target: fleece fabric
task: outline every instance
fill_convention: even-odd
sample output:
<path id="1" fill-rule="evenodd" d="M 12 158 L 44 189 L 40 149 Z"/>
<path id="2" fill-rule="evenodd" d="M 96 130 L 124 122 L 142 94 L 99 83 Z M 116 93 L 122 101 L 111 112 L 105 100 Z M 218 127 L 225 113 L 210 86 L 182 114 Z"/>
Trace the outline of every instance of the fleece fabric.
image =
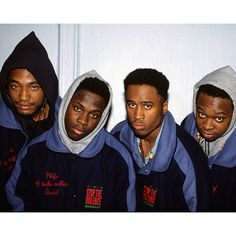
<path id="1" fill-rule="evenodd" d="M 234 108 L 233 115 L 229 126 L 225 133 L 221 137 L 216 140 L 208 143 L 205 139 L 201 140 L 201 145 L 203 149 L 205 145 L 209 145 L 210 150 L 210 154 L 208 159 L 208 163 L 211 170 L 211 175 L 213 198 L 213 211 L 236 211 L 236 153 L 235 149 L 236 137 L 236 131 L 235 129 L 236 125 L 235 121 L 236 117 L 236 113 L 235 109 L 236 105 L 236 72 L 229 66 L 227 66 L 211 72 L 202 79 L 194 86 L 193 105 L 194 111 L 185 118 L 181 124 L 185 129 L 189 133 L 197 140 L 197 133 L 198 131 L 196 123 L 196 100 L 197 92 L 200 86 L 204 84 L 210 84 L 219 88 L 223 90 L 228 93 L 231 98 L 233 102 Z"/>
<path id="2" fill-rule="evenodd" d="M 115 126 L 111 133 L 117 138 L 129 149 L 135 164 L 137 184 L 136 183 L 137 209 L 139 211 L 209 211 L 211 208 L 211 197 L 209 172 L 205 155 L 194 139 L 175 123 L 174 119 L 169 111 L 165 116 L 162 126 L 162 132 L 160 133 L 159 142 L 153 159 L 151 159 L 145 166 L 143 163 L 142 158 L 139 152 L 137 142 L 137 138 L 126 120 Z"/>
<path id="3" fill-rule="evenodd" d="M 1 139 L 0 148 L 0 211 L 8 211 L 10 208 L 5 195 L 5 185 L 11 174 L 14 167 L 17 156 L 23 146 L 52 127 L 59 108 L 59 106 L 61 99 L 58 94 L 58 80 L 51 62 L 46 51 L 46 50 L 33 31 L 21 41 L 17 45 L 5 62 L 2 68 L 0 76 L 0 86 L 1 90 L 0 103 L 0 141 Z M 42 121 L 36 122 L 29 118 L 25 118 L 18 115 L 9 98 L 7 91 L 7 85 L 9 72 L 13 69 L 18 69 L 16 68 L 26 69 L 32 73 L 40 85 L 47 99 L 50 109 L 48 118 Z"/>
<path id="4" fill-rule="evenodd" d="M 90 71 L 76 79 L 66 93 L 60 106 L 59 117 L 53 128 L 49 131 L 47 135 L 41 136 L 35 143 L 31 145 L 21 154 L 22 160 L 17 163 L 12 176 L 7 185 L 8 198 L 15 211 L 134 211 L 136 206 L 135 189 L 135 174 L 132 159 L 125 147 L 104 129 L 111 105 L 112 95 L 112 91 L 109 85 L 110 99 L 96 128 L 84 138 L 78 141 L 74 141 L 69 138 L 66 131 L 64 122 L 66 110 L 73 95 L 78 86 L 85 78 L 94 77 L 104 81 L 95 71 Z"/>

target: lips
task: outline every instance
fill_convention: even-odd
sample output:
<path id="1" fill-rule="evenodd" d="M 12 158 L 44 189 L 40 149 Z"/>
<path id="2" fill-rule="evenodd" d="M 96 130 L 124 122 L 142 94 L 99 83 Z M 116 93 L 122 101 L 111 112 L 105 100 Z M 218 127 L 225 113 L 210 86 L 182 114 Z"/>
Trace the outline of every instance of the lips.
<path id="1" fill-rule="evenodd" d="M 145 124 L 139 123 L 133 123 L 133 125 L 132 125 L 135 130 L 143 130 L 145 126 L 143 125 Z"/>
<path id="2" fill-rule="evenodd" d="M 31 104 L 17 104 L 16 107 L 20 110 L 28 110 L 32 109 L 33 105 Z"/>
<path id="3" fill-rule="evenodd" d="M 215 135 L 211 133 L 200 132 L 202 133 L 202 137 L 203 135 L 205 139 L 211 139 L 215 137 Z"/>
<path id="4" fill-rule="evenodd" d="M 73 133 L 75 133 L 77 135 L 81 135 L 85 133 L 84 129 L 82 127 L 74 126 L 72 128 Z"/>

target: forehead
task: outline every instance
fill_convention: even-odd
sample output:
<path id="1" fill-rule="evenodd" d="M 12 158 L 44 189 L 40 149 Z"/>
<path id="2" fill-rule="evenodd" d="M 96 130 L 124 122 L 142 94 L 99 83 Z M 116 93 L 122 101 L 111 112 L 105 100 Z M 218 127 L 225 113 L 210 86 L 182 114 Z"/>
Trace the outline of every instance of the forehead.
<path id="1" fill-rule="evenodd" d="M 213 97 L 208 95 L 204 93 L 200 93 L 197 100 L 197 108 L 201 108 L 210 110 L 219 112 L 223 112 L 227 113 L 228 112 L 232 112 L 233 110 L 232 102 L 228 99 L 219 97 Z"/>
<path id="2" fill-rule="evenodd" d="M 70 103 L 79 103 L 84 106 L 89 106 L 97 109 L 104 109 L 105 103 L 104 98 L 99 95 L 94 93 L 87 90 L 82 89 L 78 89 L 73 95 L 71 99 Z"/>
<path id="3" fill-rule="evenodd" d="M 9 76 L 9 82 L 14 81 L 21 84 L 22 82 L 22 84 L 26 83 L 30 83 L 37 82 L 36 78 L 33 76 L 34 75 L 27 70 L 25 69 L 14 69 L 10 71 Z"/>
<path id="4" fill-rule="evenodd" d="M 156 88 L 150 85 L 142 84 L 144 85 L 129 85 L 127 89 L 126 96 L 127 99 L 136 100 L 136 99 L 149 100 L 161 99 L 162 98 L 157 92 Z"/>

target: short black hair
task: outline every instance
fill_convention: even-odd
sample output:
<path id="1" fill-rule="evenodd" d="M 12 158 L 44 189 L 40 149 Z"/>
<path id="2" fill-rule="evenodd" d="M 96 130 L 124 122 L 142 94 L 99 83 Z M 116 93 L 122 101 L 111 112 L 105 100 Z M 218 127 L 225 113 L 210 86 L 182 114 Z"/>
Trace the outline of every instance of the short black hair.
<path id="1" fill-rule="evenodd" d="M 233 102 L 231 98 L 228 93 L 221 89 L 217 87 L 210 84 L 203 84 L 205 85 L 201 85 L 198 90 L 196 97 L 196 103 L 197 101 L 200 93 L 208 94 L 206 95 L 214 97 L 219 97 L 225 99 L 227 99 L 231 101 L 233 107 L 234 107 Z"/>
<path id="2" fill-rule="evenodd" d="M 165 100 L 167 100 L 168 96 L 169 82 L 165 75 L 160 72 L 156 71 L 158 70 L 147 68 L 139 68 L 135 70 L 128 74 L 129 75 L 125 78 L 124 83 L 125 95 L 127 91 L 129 85 L 144 85 L 142 84 L 150 85 L 156 88 L 158 94 Z"/>
<path id="3" fill-rule="evenodd" d="M 83 89 L 89 91 L 98 95 L 104 98 L 105 104 L 106 107 L 108 103 L 110 98 L 110 92 L 108 86 L 108 84 L 104 81 L 101 80 L 96 77 L 87 77 L 80 83 L 76 90 L 77 91 L 81 89 Z"/>

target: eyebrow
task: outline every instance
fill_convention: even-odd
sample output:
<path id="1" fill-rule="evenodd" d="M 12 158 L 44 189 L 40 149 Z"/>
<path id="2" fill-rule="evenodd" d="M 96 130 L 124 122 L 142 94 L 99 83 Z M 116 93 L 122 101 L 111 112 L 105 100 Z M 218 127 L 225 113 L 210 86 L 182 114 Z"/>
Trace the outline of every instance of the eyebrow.
<path id="1" fill-rule="evenodd" d="M 20 84 L 20 82 L 11 78 L 9 78 L 8 83 L 15 83 Z M 28 83 L 31 84 L 38 84 L 39 85 L 38 81 L 36 79 L 35 81 Z"/>
<path id="2" fill-rule="evenodd" d="M 216 112 L 217 115 L 222 115 L 220 114 L 226 115 L 227 113 L 223 111 L 221 112 Z M 197 110 L 201 110 L 204 111 L 204 109 L 198 106 L 197 109 Z"/>
<path id="3" fill-rule="evenodd" d="M 151 101 L 142 101 L 140 102 L 145 104 L 149 103 L 153 104 L 153 102 Z M 125 102 L 134 102 L 135 103 L 133 100 L 128 100 Z"/>

